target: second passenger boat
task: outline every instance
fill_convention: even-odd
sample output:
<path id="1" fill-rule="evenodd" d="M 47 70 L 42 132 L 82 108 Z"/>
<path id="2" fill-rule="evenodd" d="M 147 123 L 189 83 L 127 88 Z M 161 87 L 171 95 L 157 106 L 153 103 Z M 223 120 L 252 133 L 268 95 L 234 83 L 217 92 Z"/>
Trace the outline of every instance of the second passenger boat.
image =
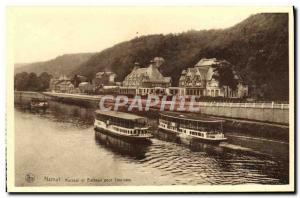
<path id="1" fill-rule="evenodd" d="M 193 138 L 192 139 L 210 143 L 219 143 L 226 140 L 223 133 L 223 122 L 225 121 L 215 119 L 208 117 L 203 116 L 199 116 L 199 114 L 184 114 L 177 112 L 161 112 L 159 120 L 159 130 L 170 132 L 178 135 L 181 137 Z"/>

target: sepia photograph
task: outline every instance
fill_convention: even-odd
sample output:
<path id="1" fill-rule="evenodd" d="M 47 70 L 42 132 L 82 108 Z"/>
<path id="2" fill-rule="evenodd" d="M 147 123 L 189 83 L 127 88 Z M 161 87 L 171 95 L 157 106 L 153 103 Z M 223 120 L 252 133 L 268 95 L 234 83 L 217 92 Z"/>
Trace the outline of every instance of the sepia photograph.
<path id="1" fill-rule="evenodd" d="M 154 7 L 23 7 L 11 6 L 6 9 L 7 21 L 7 116 L 6 120 L 7 174 L 7 192 L 295 192 L 295 181 L 294 88 L 294 7 Z"/>

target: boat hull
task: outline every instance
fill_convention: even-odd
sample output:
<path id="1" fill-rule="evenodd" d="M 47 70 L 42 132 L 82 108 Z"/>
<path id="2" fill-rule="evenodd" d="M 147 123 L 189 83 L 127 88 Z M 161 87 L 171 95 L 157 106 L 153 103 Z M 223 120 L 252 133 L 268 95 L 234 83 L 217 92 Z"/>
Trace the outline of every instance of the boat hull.
<path id="1" fill-rule="evenodd" d="M 96 132 L 100 132 L 111 136 L 117 137 L 130 142 L 138 142 L 151 143 L 150 137 L 131 136 L 124 135 L 112 132 L 109 130 L 101 127 L 95 126 L 94 129 Z"/>
<path id="2" fill-rule="evenodd" d="M 169 134 L 173 134 L 179 137 L 180 138 L 185 138 L 195 142 L 199 142 L 213 144 L 221 144 L 219 143 L 223 142 L 227 140 L 227 138 L 219 139 L 210 139 L 198 137 L 193 136 L 189 135 L 186 135 L 182 136 L 181 133 L 172 131 L 173 130 L 170 130 L 159 127 L 158 131 L 165 132 Z"/>
<path id="3" fill-rule="evenodd" d="M 212 144 L 221 144 L 219 143 L 223 142 L 227 140 L 227 138 L 219 139 L 210 139 L 200 138 L 192 137 L 193 141 L 198 142 L 200 142 Z"/>

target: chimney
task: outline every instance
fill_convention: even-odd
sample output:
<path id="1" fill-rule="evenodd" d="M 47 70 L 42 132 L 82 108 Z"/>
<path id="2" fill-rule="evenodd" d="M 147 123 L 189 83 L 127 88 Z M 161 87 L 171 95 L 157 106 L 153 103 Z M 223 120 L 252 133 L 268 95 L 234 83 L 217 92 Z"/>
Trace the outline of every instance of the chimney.
<path id="1" fill-rule="evenodd" d="M 155 57 L 152 61 L 154 66 L 157 68 L 158 68 L 166 61 L 161 57 Z"/>

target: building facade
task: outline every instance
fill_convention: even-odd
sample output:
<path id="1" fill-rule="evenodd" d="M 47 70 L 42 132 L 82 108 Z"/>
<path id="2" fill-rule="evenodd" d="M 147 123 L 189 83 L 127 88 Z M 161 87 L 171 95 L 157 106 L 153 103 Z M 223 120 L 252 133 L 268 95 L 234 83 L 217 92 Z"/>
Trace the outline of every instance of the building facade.
<path id="1" fill-rule="evenodd" d="M 98 72 L 95 77 L 92 81 L 92 83 L 96 92 L 101 89 L 105 86 L 114 86 L 115 84 L 115 82 L 116 74 L 112 72 Z"/>
<path id="2" fill-rule="evenodd" d="M 71 79 L 63 75 L 58 78 L 56 77 L 52 78 L 50 81 L 49 89 L 53 92 L 68 93 L 73 93 L 74 89 L 74 85 L 72 84 Z"/>
<path id="3" fill-rule="evenodd" d="M 157 57 L 150 61 L 150 62 L 149 66 L 144 68 L 140 68 L 138 64 L 139 63 L 136 63 L 134 68 L 131 73 L 126 76 L 122 84 L 124 85 L 120 88 L 120 93 L 123 94 L 136 94 L 140 95 L 157 94 L 164 94 L 166 93 L 166 89 L 171 85 L 171 77 L 165 77 L 160 73 L 159 68 L 164 62 L 164 59 L 160 57 Z"/>
<path id="4" fill-rule="evenodd" d="M 218 81 L 213 77 L 216 72 L 214 66 L 216 66 L 221 62 L 215 58 L 207 59 L 203 58 L 192 68 L 188 68 L 182 71 L 181 76 L 179 80 L 179 87 L 185 88 L 184 95 L 208 96 L 213 97 L 223 97 L 236 98 L 240 98 L 248 96 L 248 86 L 243 84 L 241 79 L 234 71 L 234 78 L 238 81 L 237 89 L 233 90 L 228 87 L 221 87 Z"/>
<path id="5" fill-rule="evenodd" d="M 95 93 L 94 92 L 94 86 L 89 82 L 83 82 L 78 85 L 78 86 L 80 93 L 89 94 Z"/>

